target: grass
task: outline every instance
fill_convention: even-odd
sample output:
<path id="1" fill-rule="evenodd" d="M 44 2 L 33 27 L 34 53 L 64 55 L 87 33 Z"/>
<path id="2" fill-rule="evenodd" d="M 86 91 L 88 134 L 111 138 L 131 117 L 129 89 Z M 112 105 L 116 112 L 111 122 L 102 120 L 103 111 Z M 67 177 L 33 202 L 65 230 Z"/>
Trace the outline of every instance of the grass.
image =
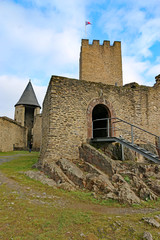
<path id="1" fill-rule="evenodd" d="M 18 173 L 20 171 L 26 171 L 31 169 L 31 168 L 37 161 L 39 154 L 38 152 L 32 152 L 31 154 L 27 152 L 23 151 L 25 152 L 19 152 L 21 153 L 19 154 L 23 154 L 21 157 L 21 155 L 16 157 L 15 159 L 9 162 L 6 162 L 1 165 L 0 164 L 0 169 L 7 173 L 9 175 L 14 173 Z M 17 154 L 15 153 L 14 151 L 12 155 L 10 151 L 10 155 L 6 155 L 9 156 Z M 18 151 L 17 153 L 18 155 L 19 153 Z M 4 154 L 3 156 L 5 156 Z"/>
<path id="2" fill-rule="evenodd" d="M 109 199 L 105 200 L 99 199 L 93 197 L 93 193 L 91 192 L 87 192 L 77 191 L 67 192 L 62 190 L 63 194 L 66 196 L 72 197 L 74 199 L 78 201 L 78 200 L 82 202 L 92 203 L 94 204 L 98 204 L 102 206 L 114 207 L 118 207 L 120 208 L 126 206 L 121 204 L 120 204 L 115 200 Z"/>
<path id="3" fill-rule="evenodd" d="M 32 165 L 37 162 L 38 157 L 38 153 L 34 152 L 30 154 L 27 152 L 22 156 L 16 156 L 14 160 L 4 163 L 0 165 L 0 171 L 8 177 L 8 182 L 10 179 L 10 184 L 4 182 L 4 183 L 0 185 L 0 239 L 5 240 L 57 240 L 67 240 L 71 239 L 78 240 L 83 240 L 92 233 L 100 240 L 106 239 L 111 240 L 135 240 L 142 239 L 143 233 L 145 231 L 150 231 L 154 240 L 159 240 L 159 230 L 143 222 L 141 217 L 155 217 L 160 211 L 156 211 L 151 213 L 139 213 L 129 214 L 126 209 L 125 214 L 122 214 L 117 210 L 125 207 L 112 200 L 107 200 L 101 201 L 93 198 L 92 193 L 88 192 L 74 191 L 76 192 L 68 192 L 58 189 L 54 189 L 37 181 L 30 179 L 23 174 L 24 171 L 31 170 Z M 159 208 L 160 204 L 160 199 L 157 202 L 149 201 L 141 205 L 135 205 L 133 209 L 152 206 L 153 207 Z M 94 210 L 98 204 L 101 210 L 102 211 L 88 211 L 87 204 L 92 205 Z M 110 209 L 117 209 L 114 214 L 109 210 L 107 214 L 105 212 L 106 207 Z M 86 207 L 81 208 L 81 205 Z M 15 152 L 13 154 L 15 157 Z"/>
<path id="4" fill-rule="evenodd" d="M 44 189 L 44 192 L 46 187 L 47 186 L 45 186 L 39 182 L 32 179 L 31 179 L 22 173 L 31 169 L 35 171 L 37 170 L 35 169 L 30 168 L 36 163 L 39 155 L 39 153 L 35 152 L 30 153 L 32 154 L 28 154 L 28 152 L 22 152 L 27 155 L 25 156 L 19 156 L 15 159 L 10 162 L 6 162 L 1 165 L 0 166 L 0 170 L 8 176 L 24 185 L 33 185 L 32 187 L 35 189 Z M 123 207 L 118 202 L 111 199 L 107 200 L 95 199 L 92 192 L 86 192 L 78 191 L 68 192 L 62 189 L 54 190 L 50 187 L 48 187 L 47 192 L 50 193 L 56 192 L 57 195 L 67 197 L 78 200 L 84 202 L 104 205 L 108 206 Z"/>
<path id="5" fill-rule="evenodd" d="M 127 175 L 122 174 L 123 177 L 125 181 L 126 181 L 129 185 L 131 180 L 130 177 Z"/>
<path id="6" fill-rule="evenodd" d="M 20 199 L 16 193 L 9 193 L 6 187 L 4 185 L 1 189 L 0 193 L 2 197 L 0 200 L 1 207 L 0 210 L 1 214 L 0 215 L 0 222 L 1 228 L 0 235 L 0 239 L 12 239 L 10 238 L 17 239 L 65 239 L 65 234 L 68 228 L 72 228 L 72 226 L 76 227 L 78 225 L 82 226 L 90 222 L 90 218 L 89 214 L 78 211 L 76 211 L 65 209 L 56 208 L 52 205 L 41 204 L 37 204 L 31 199 Z"/>
<path id="7" fill-rule="evenodd" d="M 27 151 L 11 151 L 7 152 L 0 152 L 0 156 L 8 156 L 20 154 L 26 154 L 29 152 Z"/>

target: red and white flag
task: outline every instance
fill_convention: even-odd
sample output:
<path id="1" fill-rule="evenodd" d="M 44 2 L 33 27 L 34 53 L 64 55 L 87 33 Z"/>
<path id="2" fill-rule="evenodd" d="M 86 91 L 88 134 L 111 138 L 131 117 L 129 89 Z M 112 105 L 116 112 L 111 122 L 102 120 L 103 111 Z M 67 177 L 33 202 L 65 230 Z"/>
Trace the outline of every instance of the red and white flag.
<path id="1" fill-rule="evenodd" d="M 90 22 L 86 21 L 85 20 L 85 25 L 87 25 L 92 24 Z"/>

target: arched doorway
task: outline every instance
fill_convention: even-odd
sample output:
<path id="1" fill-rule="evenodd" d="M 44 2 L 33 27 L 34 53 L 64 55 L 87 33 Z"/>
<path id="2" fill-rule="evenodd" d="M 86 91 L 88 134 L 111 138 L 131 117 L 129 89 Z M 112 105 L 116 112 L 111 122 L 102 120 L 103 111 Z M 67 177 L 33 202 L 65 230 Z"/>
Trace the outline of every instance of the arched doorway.
<path id="1" fill-rule="evenodd" d="M 109 127 L 110 120 L 107 120 L 111 117 L 109 109 L 104 105 L 102 104 L 98 104 L 93 108 L 92 115 L 92 137 L 94 138 L 105 137 L 109 137 L 110 130 Z"/>
<path id="2" fill-rule="evenodd" d="M 117 117 L 116 116 L 115 112 L 111 103 L 105 99 L 99 98 L 95 98 L 97 99 L 94 99 L 89 103 L 86 114 L 87 114 L 87 140 L 89 140 L 93 138 L 93 122 L 92 117 L 94 108 L 95 108 L 95 112 L 96 112 L 96 108 L 95 107 L 99 105 L 102 105 L 102 109 L 104 109 L 104 107 L 107 111 L 107 116 L 110 118 L 112 118 L 110 122 L 109 120 L 110 126 L 112 125 L 113 118 Z M 110 128 L 109 134 L 112 138 L 113 134 L 113 130 L 114 129 Z M 101 110 L 100 113 L 101 115 Z M 94 116 L 96 116 L 95 114 Z M 100 117 L 101 119 L 101 116 Z"/>

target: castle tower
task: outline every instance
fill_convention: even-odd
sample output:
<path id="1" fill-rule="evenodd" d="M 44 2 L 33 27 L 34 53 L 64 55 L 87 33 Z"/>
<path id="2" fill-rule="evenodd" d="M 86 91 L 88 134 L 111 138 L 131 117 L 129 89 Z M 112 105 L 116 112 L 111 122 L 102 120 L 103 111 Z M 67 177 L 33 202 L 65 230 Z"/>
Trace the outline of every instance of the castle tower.
<path id="1" fill-rule="evenodd" d="M 110 44 L 110 41 L 104 41 L 102 46 L 99 44 L 99 40 L 93 40 L 93 44 L 89 44 L 89 40 L 87 39 L 82 39 L 82 43 L 80 57 L 80 72 L 79 76 L 80 80 L 83 80 L 95 82 L 101 82 L 105 84 L 121 86 L 123 85 L 122 72 L 122 68 L 121 47 L 121 42 L 115 41 L 112 47 Z"/>
<path id="2" fill-rule="evenodd" d="M 28 131 L 27 138 L 28 145 L 29 144 L 32 142 L 32 131 L 34 120 L 34 116 L 35 116 L 40 113 L 40 108 L 41 108 L 37 100 L 34 90 L 30 81 L 29 82 L 24 91 L 18 102 L 16 103 L 15 108 L 15 115 L 14 119 L 23 126 L 27 127 Z"/>

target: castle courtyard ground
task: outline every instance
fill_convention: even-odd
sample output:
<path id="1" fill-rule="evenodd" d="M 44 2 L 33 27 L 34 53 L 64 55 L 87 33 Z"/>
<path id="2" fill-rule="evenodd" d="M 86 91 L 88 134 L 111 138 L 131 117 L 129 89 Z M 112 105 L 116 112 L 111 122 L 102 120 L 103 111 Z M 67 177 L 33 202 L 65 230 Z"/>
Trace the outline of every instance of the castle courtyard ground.
<path id="1" fill-rule="evenodd" d="M 60 239 L 65 240 L 76 239 L 74 240 L 89 239 L 113 239 L 118 240 L 141 239 L 146 231 L 151 233 L 154 239 L 159 239 L 160 234 L 160 230 L 158 226 L 148 224 L 142 218 L 154 219 L 159 223 L 158 217 L 160 213 L 160 201 L 154 202 L 150 202 L 137 206 L 120 205 L 120 204 L 114 201 L 101 201 L 93 198 L 92 193 L 86 192 L 68 192 L 52 187 L 47 184 L 43 184 L 39 181 L 30 178 L 23 173 L 33 171 L 35 176 L 43 174 L 36 170 L 33 170 L 32 167 L 36 162 L 39 154 L 35 152 L 30 153 L 26 152 L 18 153 L 13 152 L 11 153 L 1 153 L 0 156 L 0 239 L 6 240 L 11 239 L 44 239 L 50 239 L 55 240 Z"/>

